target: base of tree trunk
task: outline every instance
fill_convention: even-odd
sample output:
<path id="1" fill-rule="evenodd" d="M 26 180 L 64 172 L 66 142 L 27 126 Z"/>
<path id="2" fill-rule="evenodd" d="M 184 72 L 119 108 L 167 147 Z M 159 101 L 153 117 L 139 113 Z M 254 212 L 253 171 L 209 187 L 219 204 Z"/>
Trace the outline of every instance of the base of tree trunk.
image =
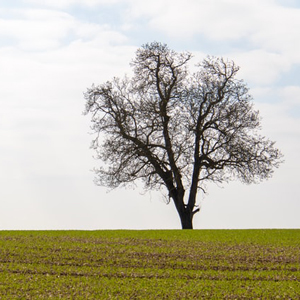
<path id="1" fill-rule="evenodd" d="M 186 213 L 181 214 L 180 218 L 181 220 L 182 229 L 193 229 L 192 217 L 190 213 L 188 212 L 184 212 Z"/>

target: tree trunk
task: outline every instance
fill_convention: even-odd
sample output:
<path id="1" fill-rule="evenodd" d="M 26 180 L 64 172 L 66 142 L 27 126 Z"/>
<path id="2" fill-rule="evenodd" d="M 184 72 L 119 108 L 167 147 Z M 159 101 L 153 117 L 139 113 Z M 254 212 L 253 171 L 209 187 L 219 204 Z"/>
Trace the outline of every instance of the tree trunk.
<path id="1" fill-rule="evenodd" d="M 179 214 L 180 216 L 181 221 L 182 229 L 193 229 L 193 222 L 192 224 L 193 214 L 186 208 L 183 212 Z"/>
<path id="2" fill-rule="evenodd" d="M 170 194 L 173 194 L 172 197 L 176 208 L 179 215 L 181 221 L 182 229 L 193 229 L 193 224 L 192 222 L 193 218 L 195 212 L 199 211 L 200 210 L 195 210 L 197 211 L 193 212 L 192 211 L 187 204 L 186 206 L 183 199 L 184 195 L 184 190 L 180 191 L 182 192 L 180 193 L 175 189 L 168 189 L 170 190 Z"/>

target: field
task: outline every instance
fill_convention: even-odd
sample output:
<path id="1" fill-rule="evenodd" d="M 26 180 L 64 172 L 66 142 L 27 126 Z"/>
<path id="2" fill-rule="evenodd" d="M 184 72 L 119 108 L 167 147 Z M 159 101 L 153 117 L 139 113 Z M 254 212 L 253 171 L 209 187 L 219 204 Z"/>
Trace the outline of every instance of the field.
<path id="1" fill-rule="evenodd" d="M 187 231 L 177 230 L 129 231 L 0 231 L 0 299 L 176 299 L 300 299 L 300 230 L 199 230 Z"/>

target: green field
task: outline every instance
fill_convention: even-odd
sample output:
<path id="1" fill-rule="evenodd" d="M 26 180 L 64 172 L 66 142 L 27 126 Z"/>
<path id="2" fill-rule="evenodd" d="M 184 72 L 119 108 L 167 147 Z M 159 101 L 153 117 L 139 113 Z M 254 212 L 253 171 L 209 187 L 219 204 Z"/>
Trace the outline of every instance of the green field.
<path id="1" fill-rule="evenodd" d="M 300 299 L 300 230 L 196 230 L 190 231 L 174 230 L 131 231 L 0 231 L 0 299 L 176 299 Z"/>

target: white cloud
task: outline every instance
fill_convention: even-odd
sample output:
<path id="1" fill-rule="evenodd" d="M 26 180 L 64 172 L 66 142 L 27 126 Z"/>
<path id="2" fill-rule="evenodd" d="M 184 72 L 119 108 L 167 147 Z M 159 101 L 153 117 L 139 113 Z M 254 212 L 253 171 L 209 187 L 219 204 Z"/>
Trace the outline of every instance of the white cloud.
<path id="1" fill-rule="evenodd" d="M 47 51 L 55 49 L 78 40 L 82 40 L 86 42 L 90 41 L 97 44 L 100 49 L 103 45 L 114 44 L 114 45 L 126 42 L 126 37 L 121 33 L 115 30 L 112 30 L 108 24 L 103 24 L 91 23 L 79 20 L 65 12 L 53 10 L 30 8 L 31 9 L 18 10 L 16 9 L 10 10 L 12 17 L 8 19 L 0 18 L 0 34 L 4 39 L 2 43 L 6 43 L 11 46 L 13 44 L 17 46 L 20 50 L 31 51 Z"/>
<path id="2" fill-rule="evenodd" d="M 74 20 L 71 16 L 64 12 L 35 9 L 28 9 L 26 10 L 12 10 L 14 17 L 10 19 L 0 19 L 0 36 L 15 40 L 19 48 L 29 51 L 32 50 L 48 50 L 59 46 L 63 38 L 65 38 L 74 25 Z"/>
<path id="3" fill-rule="evenodd" d="M 300 86 L 287 86 L 283 88 L 280 94 L 283 99 L 284 103 L 290 106 L 300 106 Z"/>
<path id="4" fill-rule="evenodd" d="M 150 2 L 145 2 L 133 0 L 128 0 L 131 4 L 131 18 L 142 18 L 148 20 L 149 25 L 154 29 L 158 31 L 163 32 L 174 39 L 180 39 L 184 41 L 188 38 L 194 38 L 199 34 L 213 41 L 240 41 L 239 47 L 245 50 L 245 47 L 254 47 L 258 49 L 263 49 L 268 52 L 281 54 L 292 58 L 294 62 L 300 63 L 300 41 L 299 37 L 300 19 L 300 9 L 289 8 L 282 6 L 271 0 L 256 0 L 250 1 L 228 0 L 216 0 L 212 1 L 198 0 L 154 0 Z"/>
<path id="5" fill-rule="evenodd" d="M 272 5 L 266 10 L 261 12 L 258 22 L 259 28 L 250 37 L 250 39 L 254 45 L 264 48 L 268 51 L 281 53 L 290 58 L 296 63 L 300 63 L 300 41 L 299 37 L 300 19 L 300 9 L 294 9 L 276 5 Z"/>
<path id="6" fill-rule="evenodd" d="M 90 7 L 99 5 L 108 4 L 112 4 L 124 1 L 122 0 L 43 0 L 41 4 L 41 0 L 22 0 L 26 3 L 51 7 L 62 9 L 62 8 L 66 8 L 73 5 L 77 5 L 90 6 Z"/>
<path id="7" fill-rule="evenodd" d="M 187 35 L 191 36 L 195 34 L 201 33 L 212 39 L 222 39 L 222 40 L 239 38 L 247 35 L 254 30 L 258 28 L 258 24 L 254 23 L 253 16 L 262 6 L 260 1 L 243 2 L 235 0 L 207 1 L 203 0 L 168 0 L 162 1 L 156 0 L 146 3 L 140 1 L 130 0 L 132 16 L 137 17 L 145 16 L 149 18 L 151 25 L 155 28 L 164 31 L 173 36 L 176 36 L 181 38 Z M 271 1 L 265 1 L 267 4 Z"/>
<path id="8" fill-rule="evenodd" d="M 166 30 L 173 36 L 192 36 L 195 34 L 202 34 L 213 40 L 220 40 L 237 39 L 246 36 L 254 30 L 254 28 L 247 25 L 251 20 L 251 16 L 253 12 L 253 6 L 234 1 L 191 1 L 188 3 L 185 1 L 177 1 L 176 5 L 170 3 L 170 7 L 167 14 L 163 14 L 163 17 L 154 17 L 150 24 L 158 29 L 162 30 Z"/>
<path id="9" fill-rule="evenodd" d="M 251 85 L 258 86 L 262 86 L 271 84 L 278 79 L 283 73 L 288 71 L 292 64 L 292 60 L 282 54 L 272 52 L 268 52 L 262 49 L 257 50 L 247 51 L 235 53 L 228 53 L 227 56 L 235 61 L 241 68 L 238 75 Z"/>

